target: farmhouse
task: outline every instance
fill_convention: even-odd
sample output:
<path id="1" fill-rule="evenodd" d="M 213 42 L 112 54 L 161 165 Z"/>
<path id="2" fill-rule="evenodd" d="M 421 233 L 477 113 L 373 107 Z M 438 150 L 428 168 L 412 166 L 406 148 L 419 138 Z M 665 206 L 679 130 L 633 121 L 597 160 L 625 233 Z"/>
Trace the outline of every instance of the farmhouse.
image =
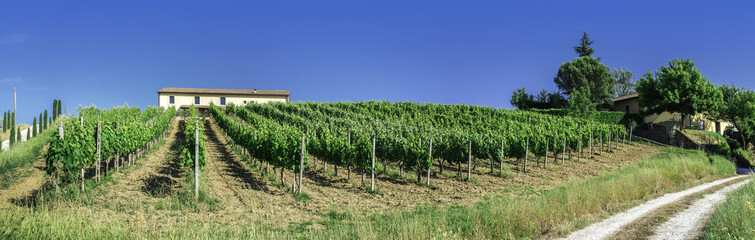
<path id="1" fill-rule="evenodd" d="M 690 129 L 696 129 L 705 130 L 718 133 L 723 135 L 726 128 L 733 124 L 726 122 L 714 121 L 709 119 L 703 114 L 698 114 L 693 116 L 685 116 L 683 123 L 683 128 Z M 633 93 L 628 95 L 618 97 L 613 99 L 614 105 L 614 111 L 624 112 L 628 114 L 637 114 L 647 109 L 640 109 L 638 102 L 639 98 L 639 93 Z M 682 115 L 678 113 L 662 112 L 664 113 L 648 115 L 644 117 L 644 123 L 652 125 L 661 125 L 665 122 L 671 122 L 669 121 L 678 122 Z"/>
<path id="2" fill-rule="evenodd" d="M 215 105 L 222 106 L 233 103 L 235 105 L 245 105 L 250 103 L 285 102 L 289 102 L 290 98 L 289 91 L 285 90 L 259 90 L 255 89 L 251 90 L 239 89 L 215 89 L 193 88 L 164 88 L 157 91 L 158 95 L 158 106 L 163 107 L 168 107 L 187 108 L 193 104 L 198 108 L 208 108 L 210 103 L 214 103 Z"/>

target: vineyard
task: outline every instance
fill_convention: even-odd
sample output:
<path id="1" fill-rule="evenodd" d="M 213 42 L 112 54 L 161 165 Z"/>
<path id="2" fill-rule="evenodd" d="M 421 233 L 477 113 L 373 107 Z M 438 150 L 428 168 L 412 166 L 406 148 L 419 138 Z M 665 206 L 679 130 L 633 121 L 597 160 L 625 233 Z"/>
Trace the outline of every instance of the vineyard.
<path id="1" fill-rule="evenodd" d="M 103 110 L 92 107 L 79 109 L 79 118 L 65 118 L 59 123 L 58 131 L 54 133 L 48 150 L 45 156 L 46 162 L 46 171 L 56 183 L 63 183 L 81 180 L 83 189 L 83 180 L 86 168 L 94 168 L 97 177 L 102 176 L 101 168 L 105 167 L 105 174 L 115 167 L 115 171 L 125 164 L 133 164 L 155 140 L 163 135 L 176 113 L 175 109 L 159 109 L 155 107 L 148 108 L 143 111 L 138 108 L 120 107 L 107 110 Z"/>
<path id="2" fill-rule="evenodd" d="M 547 115 L 522 111 L 506 110 L 475 106 L 377 102 L 341 103 L 287 103 L 251 104 L 241 107 L 230 105 L 223 109 L 210 105 L 210 112 L 224 131 L 254 159 L 266 164 L 281 169 L 281 179 L 284 169 L 292 170 L 295 175 L 307 166 L 310 154 L 316 160 L 321 160 L 324 166 L 333 165 L 336 176 L 339 167 L 346 168 L 350 179 L 352 170 L 356 170 L 366 174 L 388 166 L 395 166 L 403 173 L 404 169 L 415 170 L 419 183 L 424 174 L 429 185 L 430 170 L 437 158 L 441 174 L 444 161 L 458 167 L 458 176 L 462 178 L 462 165 L 467 164 L 467 179 L 471 178 L 471 168 L 480 160 L 489 160 L 491 169 L 496 161 L 502 171 L 504 158 L 517 159 L 516 164 L 520 171 L 527 172 L 528 161 L 532 156 L 543 160 L 544 167 L 549 159 L 563 161 L 575 151 L 580 156 L 589 157 L 598 151 L 603 152 L 624 142 L 629 134 L 623 126 L 597 123 L 582 119 Z"/>

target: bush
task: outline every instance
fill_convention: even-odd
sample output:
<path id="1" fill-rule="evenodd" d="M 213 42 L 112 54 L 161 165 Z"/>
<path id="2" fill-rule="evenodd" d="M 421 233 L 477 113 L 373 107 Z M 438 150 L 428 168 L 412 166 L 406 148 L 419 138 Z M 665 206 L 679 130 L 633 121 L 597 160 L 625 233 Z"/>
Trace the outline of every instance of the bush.
<path id="1" fill-rule="evenodd" d="M 718 146 L 720 153 L 726 156 L 729 156 L 731 153 L 731 149 L 728 143 L 724 142 L 723 142 L 718 145 Z"/>
<path id="2" fill-rule="evenodd" d="M 735 149 L 734 150 L 742 148 L 740 142 L 732 138 L 728 138 L 727 136 L 726 141 L 731 149 Z"/>

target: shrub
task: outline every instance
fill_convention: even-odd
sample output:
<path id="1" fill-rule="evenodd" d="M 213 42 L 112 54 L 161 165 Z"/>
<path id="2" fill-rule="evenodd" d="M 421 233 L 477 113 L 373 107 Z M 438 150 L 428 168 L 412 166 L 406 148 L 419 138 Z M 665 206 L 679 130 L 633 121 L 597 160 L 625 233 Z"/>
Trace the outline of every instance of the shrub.
<path id="1" fill-rule="evenodd" d="M 726 156 L 729 156 L 731 154 L 731 150 L 729 144 L 727 142 L 723 142 L 718 145 L 718 146 L 720 153 Z"/>

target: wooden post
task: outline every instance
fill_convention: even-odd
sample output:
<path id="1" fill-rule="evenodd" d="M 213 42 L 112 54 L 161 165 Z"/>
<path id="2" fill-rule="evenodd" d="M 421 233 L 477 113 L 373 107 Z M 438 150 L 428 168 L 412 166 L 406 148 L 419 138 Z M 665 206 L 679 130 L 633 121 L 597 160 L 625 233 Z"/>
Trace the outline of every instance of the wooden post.
<path id="1" fill-rule="evenodd" d="M 200 175 L 199 168 L 199 160 L 198 149 L 199 151 L 198 138 L 199 133 L 198 130 L 198 119 L 195 123 L 195 160 L 194 158 L 195 166 L 195 197 L 198 198 L 199 188 L 199 173 Z"/>
<path id="2" fill-rule="evenodd" d="M 545 137 L 545 161 L 543 161 L 543 168 L 548 168 L 548 137 Z M 556 152 L 556 147 L 554 144 L 553 148 L 553 152 Z"/>
<path id="3" fill-rule="evenodd" d="M 299 188 L 298 189 L 299 193 L 302 193 L 303 184 L 304 170 L 304 157 L 306 153 L 305 148 L 305 136 L 303 133 L 302 138 L 302 148 L 300 164 L 299 184 Z"/>
<path id="4" fill-rule="evenodd" d="M 603 140 L 602 136 L 603 138 L 603 134 L 600 134 L 599 142 L 600 146 L 600 152 L 599 152 L 602 156 L 603 151 L 603 147 L 604 145 Z"/>
<path id="5" fill-rule="evenodd" d="M 565 160 L 566 144 L 566 135 L 565 133 L 563 142 L 562 157 L 562 165 L 564 164 Z M 570 155 L 570 161 L 571 159 L 571 154 Z M 571 151 L 569 152 L 571 153 Z"/>
<path id="6" fill-rule="evenodd" d="M 503 177 L 503 165 L 504 153 L 504 140 L 502 137 L 501 142 L 501 153 L 500 166 L 500 176 Z"/>
<path id="7" fill-rule="evenodd" d="M 471 180 L 471 157 L 472 159 L 471 150 L 471 140 L 469 140 L 468 157 L 468 180 Z"/>
<path id="8" fill-rule="evenodd" d="M 529 137 L 526 138 L 525 155 L 525 160 L 523 169 L 526 174 L 526 168 L 528 160 L 528 156 L 529 150 L 528 151 L 529 147 L 528 149 L 529 141 Z"/>
<path id="9" fill-rule="evenodd" d="M 84 189 L 85 173 L 85 167 L 83 159 L 82 160 L 82 166 L 80 175 L 81 179 L 81 190 L 83 193 Z M 83 117 L 80 117 L 80 127 L 84 128 L 83 127 Z"/>
<path id="10" fill-rule="evenodd" d="M 101 169 L 101 121 L 98 121 L 97 130 L 97 163 L 96 167 L 97 181 L 100 181 Z"/>
<path id="11" fill-rule="evenodd" d="M 432 138 L 430 138 L 429 143 L 429 150 L 430 164 L 427 169 L 427 176 L 426 183 L 429 187 L 430 183 L 430 171 L 432 164 L 433 160 L 432 153 Z"/>
<path id="12" fill-rule="evenodd" d="M 371 191 L 374 191 L 375 183 L 375 139 L 373 136 L 372 141 L 372 150 L 371 169 Z"/>
<path id="13" fill-rule="evenodd" d="M 632 142 L 632 138 L 633 130 L 634 126 L 631 126 L 630 129 L 629 141 L 630 143 Z"/>
<path id="14" fill-rule="evenodd" d="M 347 167 L 347 172 L 348 172 L 347 176 L 348 176 L 347 178 L 350 182 L 351 178 L 351 163 L 349 163 Z M 351 141 L 350 132 L 346 133 L 348 134 L 348 141 L 349 145 L 351 145 Z"/>
<path id="15" fill-rule="evenodd" d="M 593 136 L 591 131 L 590 129 L 589 144 L 589 156 L 591 159 L 592 155 L 592 150 L 593 146 L 591 145 L 593 145 L 592 140 L 593 142 Z"/>

